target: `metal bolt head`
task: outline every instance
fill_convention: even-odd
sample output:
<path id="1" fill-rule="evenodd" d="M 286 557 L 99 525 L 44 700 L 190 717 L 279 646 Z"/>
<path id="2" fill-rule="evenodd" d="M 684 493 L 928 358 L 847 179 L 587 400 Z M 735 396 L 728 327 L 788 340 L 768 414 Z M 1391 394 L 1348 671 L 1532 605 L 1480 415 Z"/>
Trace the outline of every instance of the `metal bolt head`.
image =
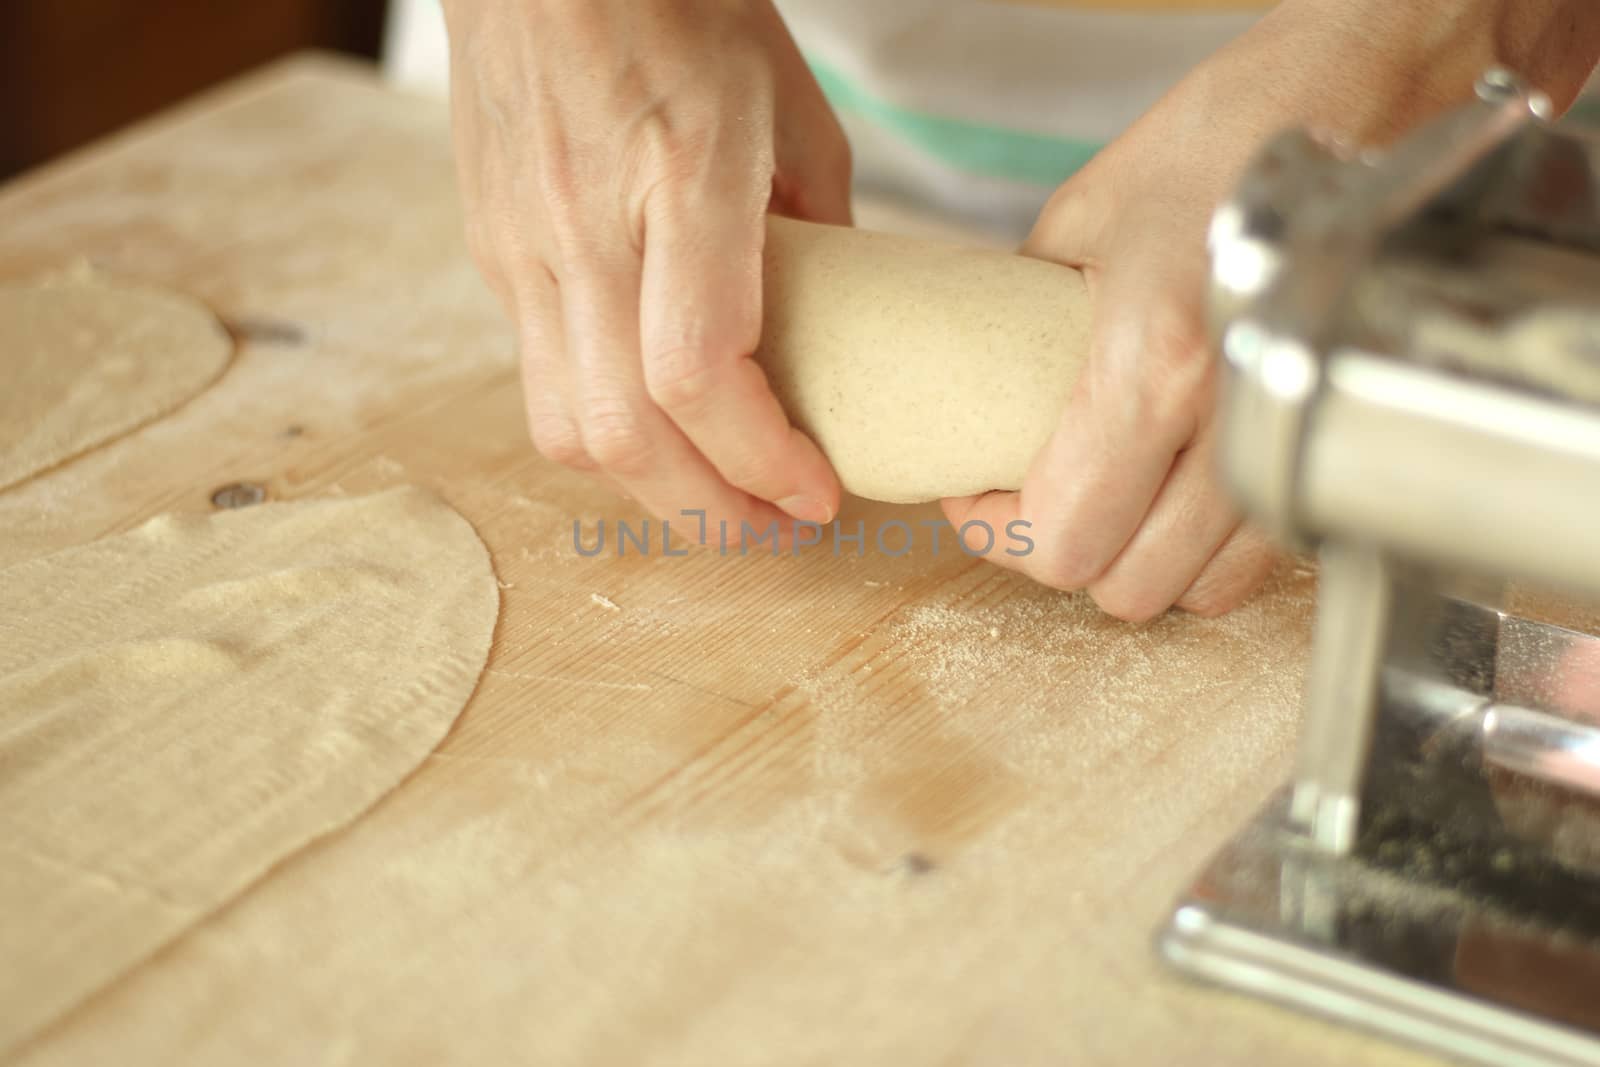
<path id="1" fill-rule="evenodd" d="M 1476 94 L 1481 101 L 1490 104 L 1506 104 L 1523 97 L 1530 113 L 1537 118 L 1548 121 L 1554 117 L 1552 102 L 1547 94 L 1532 88 L 1514 72 L 1502 67 L 1493 67 L 1481 73 L 1475 84 Z"/>
<path id="2" fill-rule="evenodd" d="M 1525 90 L 1522 80 L 1513 72 L 1503 67 L 1491 67 L 1480 74 L 1475 86 L 1476 93 L 1481 100 L 1492 103 L 1509 101 L 1523 94 Z"/>
<path id="3" fill-rule="evenodd" d="M 261 503 L 266 497 L 265 488 L 259 484 L 247 482 L 237 482 L 216 489 L 211 495 L 211 504 L 220 509 L 234 509 L 246 507 Z"/>

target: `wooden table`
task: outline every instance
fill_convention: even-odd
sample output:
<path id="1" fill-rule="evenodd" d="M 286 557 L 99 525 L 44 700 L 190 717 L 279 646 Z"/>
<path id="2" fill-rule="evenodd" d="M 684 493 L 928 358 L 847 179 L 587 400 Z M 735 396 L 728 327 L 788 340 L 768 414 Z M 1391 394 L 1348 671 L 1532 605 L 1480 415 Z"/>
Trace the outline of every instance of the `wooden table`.
<path id="1" fill-rule="evenodd" d="M 250 479 L 281 499 L 425 484 L 466 515 L 489 546 L 505 593 L 488 669 L 451 735 L 420 771 L 354 825 L 290 858 L 244 895 L 85 1004 L 23 1051 L 22 1062 L 215 1063 L 233 1054 L 259 1063 L 618 1062 L 749 1063 L 1400 1064 L 1414 1059 L 1375 1041 L 1171 977 L 1154 958 L 1150 938 L 1192 873 L 1285 775 L 1308 639 L 1311 576 L 1291 568 L 1242 611 L 1216 623 L 1175 615 L 1140 628 L 1102 618 L 1084 597 L 1052 593 L 924 538 L 903 558 L 816 549 L 797 558 L 579 556 L 571 527 L 642 517 L 583 478 L 542 462 L 526 441 L 510 333 L 463 252 L 443 105 L 385 90 L 365 68 L 305 57 L 246 79 L 9 186 L 0 195 L 0 277 L 23 276 L 86 256 L 108 271 L 167 284 L 208 301 L 242 340 L 236 361 L 219 383 L 168 419 L 0 496 L 0 564 L 122 530 L 164 510 L 205 510 L 216 487 Z M 936 511 L 850 503 L 844 522 L 933 519 Z"/>

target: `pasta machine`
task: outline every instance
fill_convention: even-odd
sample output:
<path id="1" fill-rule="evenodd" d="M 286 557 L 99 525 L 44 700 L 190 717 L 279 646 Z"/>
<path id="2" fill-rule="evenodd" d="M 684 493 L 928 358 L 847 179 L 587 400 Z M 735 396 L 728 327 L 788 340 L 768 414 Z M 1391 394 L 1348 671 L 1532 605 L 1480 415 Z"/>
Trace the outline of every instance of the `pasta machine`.
<path id="1" fill-rule="evenodd" d="M 1591 635 L 1600 606 L 1600 129 L 1550 117 L 1549 101 L 1501 70 L 1480 78 L 1475 100 L 1377 154 L 1294 131 L 1269 143 L 1211 228 L 1213 338 L 1221 359 L 1224 476 L 1249 515 L 1288 545 L 1320 555 L 1320 583 L 1298 758 L 1289 785 L 1199 874 L 1157 939 L 1163 957 L 1182 971 L 1479 1064 L 1600 1065 L 1600 640 Z"/>

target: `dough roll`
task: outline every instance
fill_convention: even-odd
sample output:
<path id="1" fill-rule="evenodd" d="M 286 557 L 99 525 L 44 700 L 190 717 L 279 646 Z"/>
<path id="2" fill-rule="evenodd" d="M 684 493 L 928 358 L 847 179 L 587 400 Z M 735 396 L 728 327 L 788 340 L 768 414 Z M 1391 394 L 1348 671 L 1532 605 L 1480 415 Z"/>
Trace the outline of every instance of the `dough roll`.
<path id="1" fill-rule="evenodd" d="M 1020 487 L 1029 463 L 1053 432 L 1086 352 L 1090 308 L 1083 277 L 1075 269 L 1013 254 L 773 217 L 769 220 L 764 273 L 763 337 L 756 356 L 791 420 L 817 442 L 850 493 L 883 501 L 908 503 Z"/>

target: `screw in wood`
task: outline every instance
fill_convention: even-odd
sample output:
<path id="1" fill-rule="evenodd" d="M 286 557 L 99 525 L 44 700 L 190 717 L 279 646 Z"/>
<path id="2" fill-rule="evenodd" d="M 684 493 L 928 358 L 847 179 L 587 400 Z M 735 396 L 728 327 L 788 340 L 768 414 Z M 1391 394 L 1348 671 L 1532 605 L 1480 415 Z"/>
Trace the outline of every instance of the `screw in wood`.
<path id="1" fill-rule="evenodd" d="M 265 488 L 259 484 L 247 482 L 238 482 L 221 487 L 211 494 L 211 504 L 220 509 L 235 509 L 260 504 L 266 497 Z"/>

